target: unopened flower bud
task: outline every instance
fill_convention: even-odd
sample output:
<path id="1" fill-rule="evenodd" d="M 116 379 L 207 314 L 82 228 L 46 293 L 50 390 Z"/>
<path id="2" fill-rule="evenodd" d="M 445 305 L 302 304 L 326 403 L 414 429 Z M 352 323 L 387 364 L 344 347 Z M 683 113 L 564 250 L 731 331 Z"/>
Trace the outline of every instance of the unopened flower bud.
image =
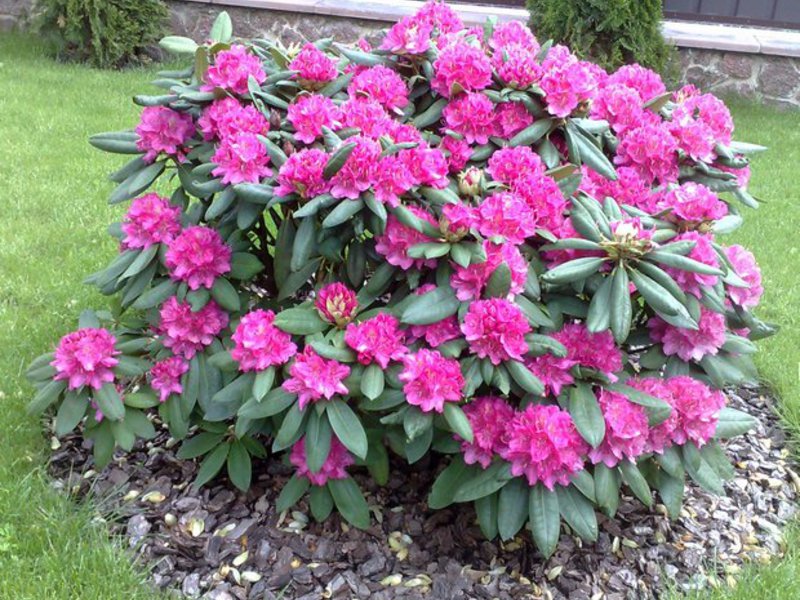
<path id="1" fill-rule="evenodd" d="M 352 320 L 358 307 L 358 302 L 355 292 L 350 289 L 342 283 L 336 282 L 323 287 L 318 293 L 315 305 L 321 316 L 328 321 L 342 327 Z"/>
<path id="2" fill-rule="evenodd" d="M 458 189 L 460 194 L 466 196 L 475 196 L 480 194 L 483 189 L 484 179 L 483 170 L 476 167 L 471 167 L 458 174 Z"/>
<path id="3" fill-rule="evenodd" d="M 452 242 L 457 242 L 467 235 L 475 220 L 473 209 L 469 205 L 462 203 L 446 204 L 442 211 L 442 215 L 439 222 L 440 230 L 447 241 Z"/>

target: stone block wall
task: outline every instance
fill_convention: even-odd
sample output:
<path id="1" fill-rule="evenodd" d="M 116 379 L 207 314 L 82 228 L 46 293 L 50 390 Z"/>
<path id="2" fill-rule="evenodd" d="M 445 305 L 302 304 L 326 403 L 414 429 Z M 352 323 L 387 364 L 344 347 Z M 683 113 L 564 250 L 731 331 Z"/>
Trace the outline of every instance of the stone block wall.
<path id="1" fill-rule="evenodd" d="M 27 22 L 35 0 L 0 0 L 0 32 L 5 32 L 17 29 L 23 28 Z"/>

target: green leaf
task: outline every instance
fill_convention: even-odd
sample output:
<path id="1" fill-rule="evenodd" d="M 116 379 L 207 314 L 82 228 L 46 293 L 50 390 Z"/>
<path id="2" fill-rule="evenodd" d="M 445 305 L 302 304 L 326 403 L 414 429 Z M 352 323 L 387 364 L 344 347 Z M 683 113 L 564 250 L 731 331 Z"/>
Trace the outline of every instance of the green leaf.
<path id="1" fill-rule="evenodd" d="M 614 307 L 611 302 L 611 298 L 613 277 L 605 277 L 590 302 L 587 314 L 586 325 L 590 332 L 595 333 L 607 330 L 610 326 L 611 322 L 611 313 Z"/>
<path id="2" fill-rule="evenodd" d="M 301 220 L 294 239 L 291 262 L 291 271 L 297 271 L 308 262 L 315 247 L 316 221 L 315 217 L 308 217 Z"/>
<path id="3" fill-rule="evenodd" d="M 373 363 L 366 367 L 363 373 L 361 381 L 361 391 L 368 399 L 373 400 L 379 397 L 383 391 L 385 384 L 383 371 L 379 364 Z"/>
<path id="4" fill-rule="evenodd" d="M 482 497 L 475 500 L 474 505 L 478 522 L 482 533 L 487 540 L 492 540 L 497 536 L 498 530 L 498 498 L 496 493 L 491 495 Z"/>
<path id="5" fill-rule="evenodd" d="M 595 489 L 596 501 L 606 515 L 612 518 L 615 514 L 619 505 L 620 478 L 616 469 L 611 469 L 602 463 L 598 463 L 594 468 Z"/>
<path id="6" fill-rule="evenodd" d="M 264 269 L 264 266 L 257 257 L 249 253 L 240 252 L 236 252 L 231 255 L 231 269 L 228 275 L 234 279 L 245 281 L 252 279 L 256 275 Z"/>
<path id="7" fill-rule="evenodd" d="M 679 516 L 683 500 L 685 488 L 683 477 L 678 478 L 670 476 L 665 471 L 659 472 L 658 483 L 658 488 L 661 499 L 668 511 L 670 517 L 674 519 Z"/>
<path id="8" fill-rule="evenodd" d="M 719 414 L 718 421 L 714 437 L 718 439 L 725 439 L 737 436 L 745 433 L 755 428 L 758 423 L 756 419 L 750 415 L 741 411 L 728 407 L 723 407 Z"/>
<path id="9" fill-rule="evenodd" d="M 56 418 L 55 431 L 56 435 L 60 437 L 65 435 L 71 431 L 78 425 L 85 415 L 89 403 L 85 395 L 71 391 L 66 393 L 63 400 L 58 409 Z"/>
<path id="10" fill-rule="evenodd" d="M 596 541 L 598 534 L 598 529 L 596 517 L 593 507 L 589 500 L 573 486 L 556 486 L 560 514 L 578 536 L 587 541 Z"/>
<path id="11" fill-rule="evenodd" d="M 360 529 L 366 529 L 369 525 L 370 519 L 368 506 L 357 484 L 351 477 L 344 479 L 332 479 L 328 480 L 327 485 L 339 513 L 351 524 Z"/>
<path id="12" fill-rule="evenodd" d="M 469 443 L 473 442 L 473 432 L 469 420 L 460 406 L 452 402 L 445 402 L 443 412 L 445 419 L 452 430 L 455 433 L 462 439 Z"/>
<path id="13" fill-rule="evenodd" d="M 120 277 L 120 280 L 129 278 L 134 276 L 145 270 L 156 257 L 159 250 L 159 244 L 154 244 L 138 252 L 136 258 Z"/>
<path id="14" fill-rule="evenodd" d="M 270 391 L 262 401 L 252 398 L 239 409 L 237 413 L 241 418 L 257 419 L 264 418 L 279 414 L 291 406 L 295 401 L 295 395 L 286 392 L 281 386 Z"/>
<path id="15" fill-rule="evenodd" d="M 308 263 L 298 271 L 288 275 L 283 283 L 280 287 L 278 296 L 278 300 L 283 300 L 293 295 L 299 289 L 308 282 L 319 266 L 322 259 L 318 257 Z"/>
<path id="16" fill-rule="evenodd" d="M 484 470 L 482 470 L 461 485 L 454 495 L 454 502 L 466 502 L 476 500 L 494 493 L 503 487 L 512 478 L 509 464 L 503 461 L 497 461 Z"/>
<path id="17" fill-rule="evenodd" d="M 628 337 L 630 333 L 633 313 L 629 287 L 629 279 L 626 270 L 621 267 L 616 267 L 612 275 L 612 285 L 610 291 L 610 305 L 606 310 L 610 310 L 610 322 L 611 328 L 615 341 L 619 344 L 623 343 Z"/>
<path id="18" fill-rule="evenodd" d="M 273 451 L 276 452 L 289 447 L 299 436 L 298 434 L 307 417 L 308 411 L 302 411 L 299 407 L 299 402 L 295 402 L 286 414 L 273 442 Z"/>
<path id="19" fill-rule="evenodd" d="M 222 277 L 218 277 L 215 281 L 211 290 L 211 295 L 218 304 L 223 308 L 229 311 L 234 312 L 239 311 L 241 306 L 239 296 L 236 290 L 228 280 Z"/>
<path id="20" fill-rule="evenodd" d="M 158 397 L 154 394 L 143 389 L 137 392 L 124 394 L 123 400 L 125 405 L 129 407 L 143 409 L 147 409 L 159 406 L 160 402 Z"/>
<path id="21" fill-rule="evenodd" d="M 242 491 L 247 491 L 250 487 L 252 475 L 252 469 L 251 458 L 249 453 L 244 445 L 241 441 L 237 440 L 231 444 L 227 459 L 227 467 L 228 475 L 231 481 L 236 487 Z"/>
<path id="22" fill-rule="evenodd" d="M 646 253 L 644 257 L 647 260 L 659 263 L 674 268 L 682 270 L 701 274 L 710 275 L 723 276 L 724 274 L 719 268 L 708 265 L 682 255 L 656 250 Z"/>
<path id="23" fill-rule="evenodd" d="M 694 443 L 688 442 L 681 447 L 684 460 L 684 466 L 690 477 L 704 489 L 718 495 L 723 495 L 725 493 L 722 480 L 715 470 L 710 466 Z"/>
<path id="24" fill-rule="evenodd" d="M 94 440 L 93 455 L 95 461 L 96 467 L 101 469 L 108 465 L 112 458 L 116 442 L 109 422 L 104 421 L 93 431 L 90 437 Z"/>
<path id="25" fill-rule="evenodd" d="M 163 161 L 159 161 L 148 165 L 142 169 L 132 174 L 119 185 L 112 193 L 109 199 L 109 203 L 114 204 L 134 198 L 150 186 L 157 177 L 163 172 L 165 165 Z"/>
<path id="26" fill-rule="evenodd" d="M 225 463 L 230 449 L 230 444 L 221 444 L 208 454 L 202 462 L 198 470 L 194 485 L 198 489 L 213 479 L 218 474 Z"/>
<path id="27" fill-rule="evenodd" d="M 312 473 L 318 473 L 324 464 L 330 452 L 331 444 L 332 430 L 327 417 L 321 415 L 315 410 L 311 410 L 309 415 L 305 433 L 304 441 L 307 464 L 309 469 Z"/>
<path id="28" fill-rule="evenodd" d="M 364 202 L 360 199 L 343 199 L 325 218 L 322 223 L 322 228 L 332 228 L 348 221 L 357 214 L 364 208 Z"/>
<path id="29" fill-rule="evenodd" d="M 651 491 L 647 481 L 635 463 L 627 460 L 622 460 L 619 465 L 622 475 L 623 480 L 639 500 L 648 507 L 652 506 L 653 500 Z"/>
<path id="30" fill-rule="evenodd" d="M 509 267 L 505 262 L 501 262 L 495 269 L 489 279 L 484 293 L 484 297 L 489 298 L 503 298 L 507 297 L 511 286 L 511 271 Z"/>
<path id="31" fill-rule="evenodd" d="M 212 355 L 208 360 L 208 364 L 224 372 L 231 372 L 238 371 L 239 363 L 232 357 L 231 352 L 227 350 L 223 350 Z"/>
<path id="32" fill-rule="evenodd" d="M 418 129 L 422 129 L 439 121 L 442 115 L 443 110 L 447 105 L 449 101 L 445 98 L 440 98 L 422 113 L 418 115 L 413 119 L 412 124 Z"/>
<path id="33" fill-rule="evenodd" d="M 545 136 L 554 125 L 553 119 L 540 119 L 513 136 L 509 142 L 509 146 L 530 146 Z"/>
<path id="34" fill-rule="evenodd" d="M 544 385 L 540 379 L 535 375 L 531 371 L 527 366 L 520 362 L 515 360 L 507 360 L 504 364 L 508 372 L 512 378 L 523 390 L 536 396 L 542 396 L 545 390 Z"/>
<path id="35" fill-rule="evenodd" d="M 139 137 L 135 132 L 129 131 L 122 131 L 120 132 L 109 132 L 101 133 L 90 136 L 89 143 L 96 148 L 106 152 L 122 154 L 141 154 L 144 152 L 138 148 L 136 143 Z"/>
<path id="36" fill-rule="evenodd" d="M 210 34 L 210 38 L 213 42 L 222 43 L 226 43 L 231 40 L 233 32 L 233 28 L 231 19 L 229 15 L 225 10 L 219 13 L 212 26 Z"/>
<path id="37" fill-rule="evenodd" d="M 187 37 L 177 36 L 165 36 L 159 42 L 159 46 L 168 51 L 177 54 L 185 54 L 194 55 L 198 47 L 197 43 L 193 40 Z"/>
<path id="38" fill-rule="evenodd" d="M 329 179 L 335 176 L 341 169 L 357 145 L 352 142 L 341 145 L 332 155 L 328 160 L 323 171 L 323 176 L 325 179 Z"/>
<path id="39" fill-rule="evenodd" d="M 225 434 L 221 433 L 206 432 L 202 432 L 183 442 L 177 453 L 177 457 L 182 460 L 195 458 L 202 455 L 206 454 L 219 445 L 225 439 Z"/>
<path id="40" fill-rule="evenodd" d="M 668 316 L 680 316 L 691 321 L 691 317 L 685 307 L 671 294 L 663 287 L 650 278 L 632 268 L 629 273 L 631 279 L 639 292 L 644 299 L 652 308 L 658 312 Z"/>
<path id="41" fill-rule="evenodd" d="M 432 509 L 440 509 L 452 504 L 456 492 L 463 483 L 469 479 L 476 470 L 475 467 L 470 467 L 465 464 L 459 455 L 453 458 L 453 460 L 438 476 L 431 489 L 428 500 L 428 506 Z"/>
<path id="42" fill-rule="evenodd" d="M 332 497 L 326 486 L 312 486 L 309 496 L 309 502 L 313 518 L 319 522 L 321 522 L 328 518 L 333 508 L 334 502 Z"/>
<path id="43" fill-rule="evenodd" d="M 124 405 L 118 391 L 113 383 L 106 383 L 98 390 L 94 391 L 94 399 L 100 409 L 105 417 L 112 421 L 119 421 L 124 417 L 125 413 Z"/>
<path id="44" fill-rule="evenodd" d="M 284 486 L 279 495 L 276 501 L 276 509 L 279 513 L 287 510 L 296 504 L 297 501 L 303 496 L 310 486 L 310 481 L 306 478 L 293 475 Z"/>
<path id="45" fill-rule="evenodd" d="M 560 512 L 558 494 L 554 491 L 550 491 L 542 483 L 538 483 L 530 488 L 529 499 L 529 525 L 536 545 L 545 558 L 549 558 L 557 548 L 560 532 Z"/>
<path id="46" fill-rule="evenodd" d="M 339 399 L 333 399 L 328 403 L 326 411 L 331 426 L 338 439 L 356 456 L 363 459 L 367 458 L 368 448 L 368 442 L 366 433 L 360 420 L 353 410 L 344 402 Z"/>
<path id="47" fill-rule="evenodd" d="M 311 307 L 297 307 L 284 310 L 278 313 L 275 317 L 274 325 L 287 333 L 299 335 L 310 335 L 316 333 L 322 332 L 329 328 L 330 324 L 321 318 L 315 308 Z"/>
<path id="48" fill-rule="evenodd" d="M 586 165 L 604 177 L 611 180 L 617 180 L 617 175 L 612 163 L 598 146 L 593 136 L 569 120 L 565 131 L 566 131 L 567 140 L 576 146 L 581 160 Z"/>
<path id="49" fill-rule="evenodd" d="M 579 383 L 570 389 L 569 396 L 569 412 L 579 432 L 586 442 L 595 448 L 603 441 L 605 434 L 605 420 L 596 397 L 590 385 Z"/>
<path id="50" fill-rule="evenodd" d="M 132 305 L 133 308 L 142 310 L 161 305 L 165 301 L 170 297 L 174 295 L 178 287 L 177 283 L 167 278 L 159 284 L 151 288 L 140 296 Z"/>
<path id="51" fill-rule="evenodd" d="M 252 392 L 255 400 L 259 403 L 263 399 L 272 388 L 275 375 L 275 367 L 270 367 L 262 371 L 257 372 L 253 384 Z"/>
<path id="52" fill-rule="evenodd" d="M 66 382 L 62 380 L 54 380 L 49 382 L 39 389 L 33 400 L 29 404 L 27 408 L 28 414 L 34 415 L 43 413 L 51 404 L 55 402 L 66 387 Z"/>
<path id="53" fill-rule="evenodd" d="M 604 257 L 585 257 L 572 260 L 562 264 L 544 273 L 541 277 L 543 281 L 553 284 L 564 284 L 586 279 L 591 275 L 599 271 L 600 267 L 607 259 Z"/>
<path id="54" fill-rule="evenodd" d="M 520 478 L 514 478 L 500 490 L 498 502 L 498 511 L 497 522 L 498 532 L 502 540 L 512 539 L 524 525 L 528 517 L 529 509 L 529 487 L 526 481 Z"/>
<path id="55" fill-rule="evenodd" d="M 423 325 L 436 323 L 451 316 L 457 312 L 461 304 L 450 287 L 437 287 L 436 289 L 416 297 L 407 305 L 401 316 L 401 322 L 416 325 Z"/>

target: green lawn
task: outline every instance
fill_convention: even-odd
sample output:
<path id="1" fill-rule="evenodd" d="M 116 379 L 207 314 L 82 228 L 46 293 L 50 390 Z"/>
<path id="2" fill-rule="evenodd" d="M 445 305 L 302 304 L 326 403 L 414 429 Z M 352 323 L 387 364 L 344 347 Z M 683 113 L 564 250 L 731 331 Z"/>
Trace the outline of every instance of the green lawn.
<path id="1" fill-rule="evenodd" d="M 105 205 L 112 184 L 105 177 L 121 160 L 94 150 L 85 142 L 90 133 L 127 128 L 135 121 L 137 110 L 130 101 L 131 95 L 144 90 L 153 73 L 142 70 L 114 73 L 56 64 L 42 57 L 42 52 L 30 38 L 0 35 L 0 261 L 0 359 L 4 376 L 0 381 L 0 560 L 0 599 L 153 598 L 153 592 L 144 587 L 145 570 L 132 567 L 130 557 L 107 540 L 107 531 L 87 507 L 78 509 L 69 499 L 51 489 L 44 468 L 49 442 L 43 437 L 41 423 L 23 412 L 32 390 L 21 376 L 28 361 L 50 348 L 60 335 L 74 327 L 80 307 L 102 307 L 103 299 L 80 281 L 88 274 L 103 266 L 115 250 L 104 229 L 123 210 Z M 800 114 L 778 114 L 766 108 L 738 105 L 735 112 L 740 139 L 771 146 L 771 152 L 756 159 L 751 190 L 767 202 L 759 211 L 749 213 L 746 226 L 735 239 L 754 250 L 764 270 L 766 291 L 761 317 L 783 324 L 783 334 L 764 343 L 758 360 L 764 376 L 781 394 L 787 424 L 800 432 L 800 340 L 794 308 L 800 287 L 795 271 L 800 251 L 795 235 L 800 215 L 795 165 L 800 163 Z M 794 598 L 795 581 L 800 572 L 800 555 L 774 565 L 747 571 L 732 598 Z M 791 534 L 792 542 L 800 542 L 800 535 Z"/>

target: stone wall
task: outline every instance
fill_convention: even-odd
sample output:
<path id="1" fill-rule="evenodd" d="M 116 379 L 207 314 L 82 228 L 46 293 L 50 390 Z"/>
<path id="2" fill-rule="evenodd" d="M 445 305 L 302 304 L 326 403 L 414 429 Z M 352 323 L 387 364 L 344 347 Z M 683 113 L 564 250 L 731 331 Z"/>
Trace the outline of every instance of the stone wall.
<path id="1" fill-rule="evenodd" d="M 9 31 L 16 29 L 21 28 L 26 24 L 35 0 L 0 0 L 0 32 Z"/>

